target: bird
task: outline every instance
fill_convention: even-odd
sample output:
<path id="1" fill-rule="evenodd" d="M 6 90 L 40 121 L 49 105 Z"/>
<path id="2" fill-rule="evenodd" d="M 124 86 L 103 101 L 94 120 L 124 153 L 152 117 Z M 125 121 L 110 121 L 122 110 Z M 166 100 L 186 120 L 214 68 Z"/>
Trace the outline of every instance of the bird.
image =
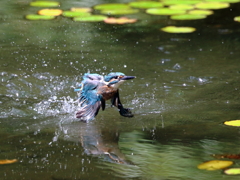
<path id="1" fill-rule="evenodd" d="M 127 80 L 130 80 L 136 78 L 135 76 L 127 76 L 123 73 L 119 72 L 112 72 L 104 76 L 97 74 L 86 73 L 83 75 L 83 79 L 79 86 L 74 91 L 79 93 L 78 103 L 79 109 L 76 114 L 76 118 L 78 118 L 82 121 L 86 122 L 91 120 L 95 118 L 96 117 L 98 113 L 101 106 L 103 111 L 105 108 L 106 101 L 111 99 L 112 106 L 113 106 L 117 107 L 121 116 L 128 117 L 133 117 L 133 115 L 130 110 L 131 109 L 125 108 L 124 108 L 120 100 L 119 93 L 119 86 Z"/>

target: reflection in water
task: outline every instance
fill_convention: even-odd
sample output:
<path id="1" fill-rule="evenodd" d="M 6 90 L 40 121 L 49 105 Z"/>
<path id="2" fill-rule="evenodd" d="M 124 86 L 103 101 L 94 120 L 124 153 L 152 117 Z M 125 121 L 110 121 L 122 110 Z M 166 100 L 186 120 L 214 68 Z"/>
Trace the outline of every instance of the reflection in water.
<path id="1" fill-rule="evenodd" d="M 108 130 L 104 132 L 101 132 L 104 130 L 99 127 L 97 123 L 93 122 L 86 123 L 84 122 L 74 122 L 76 123 L 68 124 L 61 124 L 60 127 L 61 132 L 59 133 L 64 133 L 62 138 L 65 140 L 70 141 L 77 142 L 81 142 L 83 148 L 85 153 L 89 155 L 102 155 L 103 158 L 108 161 L 123 164 L 127 164 L 130 162 L 127 162 L 125 156 L 123 155 L 119 149 L 118 144 L 118 132 L 112 131 L 114 132 L 109 132 Z"/>
<path id="2" fill-rule="evenodd" d="M 225 150 L 238 149 L 239 145 L 239 141 L 237 144 L 229 144 L 226 146 L 227 141 L 225 143 L 213 140 L 204 139 L 200 141 L 191 142 L 193 141 L 184 142 L 180 139 L 167 144 L 160 143 L 156 140 L 151 140 L 146 138 L 148 134 L 138 131 L 134 131 L 129 133 L 122 133 L 120 136 L 119 146 L 123 153 L 126 154 L 127 158 L 133 162 L 135 166 L 116 166 L 114 170 L 118 176 L 123 176 L 127 178 L 133 178 L 140 177 L 144 179 L 169 179 L 173 180 L 178 179 L 197 179 L 204 180 L 211 176 L 211 179 L 230 179 L 227 176 L 223 177 L 221 173 L 205 171 L 197 169 L 197 165 L 203 161 L 212 160 L 211 153 L 218 152 Z M 107 165 L 108 169 L 112 166 Z"/>

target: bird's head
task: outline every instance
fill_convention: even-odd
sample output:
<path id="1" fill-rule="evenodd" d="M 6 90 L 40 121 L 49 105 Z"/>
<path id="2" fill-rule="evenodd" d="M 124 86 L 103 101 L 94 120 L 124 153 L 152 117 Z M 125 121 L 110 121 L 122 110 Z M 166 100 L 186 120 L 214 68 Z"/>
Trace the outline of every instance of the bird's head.
<path id="1" fill-rule="evenodd" d="M 127 80 L 133 79 L 136 77 L 134 76 L 126 76 L 125 74 L 118 72 L 113 72 L 109 74 L 104 77 L 104 81 L 108 84 L 107 85 L 116 89 L 118 89 L 121 84 Z"/>

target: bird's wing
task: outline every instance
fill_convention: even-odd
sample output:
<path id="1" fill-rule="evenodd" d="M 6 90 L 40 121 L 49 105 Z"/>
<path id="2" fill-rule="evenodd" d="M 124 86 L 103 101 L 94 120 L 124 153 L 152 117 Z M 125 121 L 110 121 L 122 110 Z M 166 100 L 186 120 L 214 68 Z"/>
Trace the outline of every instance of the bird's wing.
<path id="1" fill-rule="evenodd" d="M 97 90 L 96 90 L 99 84 L 99 82 L 100 81 L 87 79 L 82 82 L 82 90 L 80 94 L 79 101 L 80 110 L 76 113 L 76 117 L 79 118 L 84 121 L 88 121 L 92 119 L 97 115 L 101 105 L 105 107 L 105 101 L 103 105 L 102 95 L 97 94 Z"/>

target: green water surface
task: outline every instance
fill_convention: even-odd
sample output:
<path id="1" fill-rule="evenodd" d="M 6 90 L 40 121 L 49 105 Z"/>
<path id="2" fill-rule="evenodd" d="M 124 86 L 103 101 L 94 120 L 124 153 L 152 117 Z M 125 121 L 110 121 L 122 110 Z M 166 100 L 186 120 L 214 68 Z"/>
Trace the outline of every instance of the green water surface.
<path id="1" fill-rule="evenodd" d="M 22 179 L 31 180 L 116 179 L 200 180 L 212 179 L 211 180 L 239 179 L 239 176 L 229 176 L 222 174 L 222 170 L 208 171 L 197 169 L 197 165 L 205 161 L 213 160 L 212 154 L 239 154 L 240 141 L 239 128 L 235 127 L 226 127 L 222 123 L 227 120 L 239 119 L 240 53 L 239 23 L 233 21 L 233 17 L 239 13 L 240 5 L 235 3 L 228 9 L 216 10 L 214 15 L 202 20 L 182 22 L 169 20 L 167 16 L 161 17 L 151 16 L 144 13 L 137 15 L 144 19 L 135 24 L 123 25 L 110 25 L 102 23 L 86 23 L 74 22 L 70 19 L 59 17 L 52 21 L 28 21 L 23 18 L 27 14 L 34 13 L 38 9 L 29 6 L 29 1 L 1 1 L 0 6 L 0 125 L 0 159 L 18 159 L 16 163 L 12 164 L 0 165 L 0 179 L 7 180 Z M 105 74 L 112 72 L 119 72 L 138 77 L 121 85 L 120 92 L 121 100 L 125 107 L 131 108 L 135 116 L 131 118 L 121 117 L 116 109 L 111 107 L 109 102 L 105 111 L 101 111 L 95 120 L 87 124 L 79 121 L 75 118 L 77 94 L 72 90 L 81 80 L 81 76 L 87 72 Z M 185 25 L 194 27 L 198 30 L 191 34 L 170 34 L 162 32 L 158 29 L 170 25 Z M 90 7 L 108 1 L 60 1 L 64 10 L 74 6 Z M 236 163 L 232 167 L 240 167 L 240 160 L 232 160 Z M 106 152 L 110 153 L 118 162 L 113 160 Z"/>

